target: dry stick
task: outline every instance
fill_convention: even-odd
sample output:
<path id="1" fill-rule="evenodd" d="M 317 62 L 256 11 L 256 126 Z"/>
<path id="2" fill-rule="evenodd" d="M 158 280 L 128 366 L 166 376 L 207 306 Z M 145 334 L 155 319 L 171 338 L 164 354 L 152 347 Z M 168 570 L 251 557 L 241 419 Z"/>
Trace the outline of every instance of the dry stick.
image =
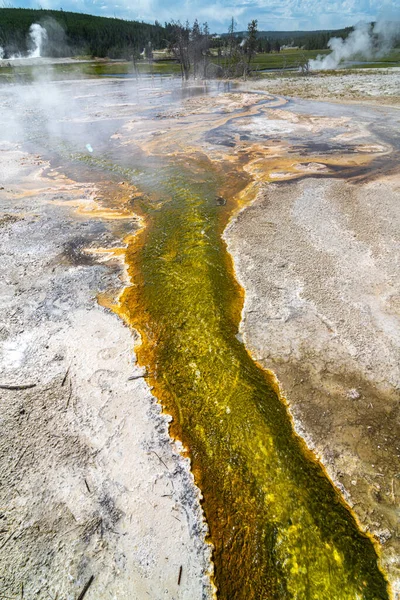
<path id="1" fill-rule="evenodd" d="M 152 374 L 145 370 L 140 374 L 134 374 L 128 377 L 128 381 L 134 380 L 142 378 L 146 379 L 147 378 Z"/>
<path id="2" fill-rule="evenodd" d="M 160 461 L 165 467 L 169 472 L 169 468 L 168 467 L 158 454 L 153 450 L 149 451 L 153 453 L 154 453 Z"/>
<path id="3" fill-rule="evenodd" d="M 4 547 L 13 536 L 15 532 L 14 530 L 6 539 L 2 544 L 0 547 L 0 550 Z"/>
<path id="4" fill-rule="evenodd" d="M 15 536 L 14 541 L 18 540 L 24 533 L 23 529 L 22 531 L 21 531 Z"/>
<path id="5" fill-rule="evenodd" d="M 181 582 L 182 570 L 182 566 L 180 566 L 178 578 L 178 584 L 179 586 Z"/>
<path id="6" fill-rule="evenodd" d="M 77 600 L 83 600 L 83 599 L 87 592 L 94 579 L 94 578 L 93 574 L 85 585 L 80 594 Z"/>
<path id="7" fill-rule="evenodd" d="M 90 495 L 91 491 L 90 489 L 87 481 L 85 477 L 84 480 L 84 481 L 87 489 Z"/>
<path id="8" fill-rule="evenodd" d="M 70 369 L 70 364 L 67 369 L 65 374 L 61 383 L 61 387 L 63 387 L 65 385 Z"/>
<path id="9" fill-rule="evenodd" d="M 29 389 L 35 387 L 36 387 L 37 383 L 33 383 L 29 384 L 19 384 L 21 385 L 13 384 L 0 384 L 0 389 L 13 390 L 22 390 Z"/>
<path id="10" fill-rule="evenodd" d="M 29 446 L 27 446 L 23 452 L 21 454 L 14 466 L 14 470 L 16 468 L 29 448 Z"/>
<path id="11" fill-rule="evenodd" d="M 62 534 L 65 536 L 72 532 L 76 531 L 78 529 L 84 525 L 79 525 L 75 527 L 69 530 L 68 530 Z"/>

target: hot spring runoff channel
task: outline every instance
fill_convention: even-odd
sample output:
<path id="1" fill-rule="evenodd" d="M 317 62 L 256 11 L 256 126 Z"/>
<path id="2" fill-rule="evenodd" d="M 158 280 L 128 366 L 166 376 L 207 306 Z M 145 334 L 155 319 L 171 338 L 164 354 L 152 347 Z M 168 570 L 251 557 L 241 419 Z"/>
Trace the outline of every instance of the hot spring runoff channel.
<path id="1" fill-rule="evenodd" d="M 243 302 L 243 293 L 235 278 L 232 262 L 221 235 L 235 206 L 229 200 L 225 205 L 217 199 L 227 180 L 219 166 L 195 153 L 182 159 L 168 160 L 141 183 L 148 199 L 140 205 L 146 227 L 129 244 L 126 255 L 132 286 L 125 288 L 117 311 L 142 335 L 142 345 L 137 349 L 139 362 L 147 367 L 154 392 L 166 411 L 173 416 L 171 431 L 189 451 L 196 480 L 204 496 L 203 505 L 214 547 L 215 578 L 219 599 L 240 599 L 374 600 L 388 598 L 386 582 L 377 565 L 377 556 L 372 542 L 360 532 L 353 518 L 321 468 L 294 431 L 286 408 L 269 377 L 252 359 L 237 336 Z"/>
<path id="2" fill-rule="evenodd" d="M 105 139 L 106 158 L 70 153 L 71 163 L 86 169 L 101 170 L 102 176 L 130 178 L 143 197 L 135 196 L 133 207 L 143 218 L 144 226 L 139 234 L 129 237 L 125 258 L 132 283 L 125 289 L 115 310 L 141 334 L 142 344 L 137 349 L 139 362 L 147 368 L 153 391 L 166 411 L 173 416 L 171 431 L 188 449 L 195 477 L 204 497 L 203 505 L 214 549 L 215 579 L 219 598 L 226 600 L 296 599 L 313 600 L 375 600 L 388 598 L 387 583 L 378 567 L 376 551 L 371 540 L 360 532 L 353 517 L 322 469 L 293 430 L 291 419 L 268 374 L 255 363 L 237 335 L 244 295 L 235 277 L 232 261 L 221 235 L 237 205 L 238 194 L 246 203 L 246 190 L 252 179 L 240 166 L 240 160 L 211 160 L 196 143 L 197 131 L 218 130 L 219 141 L 223 135 L 224 111 L 185 117 L 181 121 L 157 121 L 156 108 L 151 108 L 148 119 L 136 121 L 129 133 L 141 148 L 138 159 L 131 143 L 109 150 Z M 246 109 L 248 114 L 255 115 L 256 97 L 253 106 Z M 234 112 L 229 118 L 231 132 L 235 117 Z M 236 113 L 243 118 L 243 109 Z M 154 127 L 160 132 L 154 137 Z"/>

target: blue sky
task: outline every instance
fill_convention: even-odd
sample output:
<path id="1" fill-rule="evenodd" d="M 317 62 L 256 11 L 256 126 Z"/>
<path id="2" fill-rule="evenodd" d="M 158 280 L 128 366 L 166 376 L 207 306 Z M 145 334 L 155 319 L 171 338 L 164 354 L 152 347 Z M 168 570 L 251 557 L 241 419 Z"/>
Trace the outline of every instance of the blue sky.
<path id="1" fill-rule="evenodd" d="M 259 29 L 268 30 L 325 29 L 334 29 L 354 24 L 362 20 L 374 20 L 380 17 L 400 18 L 400 0 L 194 0 L 16 0 L 12 6 L 50 8 L 77 11 L 106 16 L 111 16 L 153 22 L 157 18 L 161 23 L 172 19 L 184 21 L 188 18 L 191 22 L 196 16 L 200 22 L 208 21 L 211 31 L 220 32 L 226 31 L 231 17 L 235 18 L 239 29 L 245 29 L 249 20 L 254 18 L 258 19 Z"/>

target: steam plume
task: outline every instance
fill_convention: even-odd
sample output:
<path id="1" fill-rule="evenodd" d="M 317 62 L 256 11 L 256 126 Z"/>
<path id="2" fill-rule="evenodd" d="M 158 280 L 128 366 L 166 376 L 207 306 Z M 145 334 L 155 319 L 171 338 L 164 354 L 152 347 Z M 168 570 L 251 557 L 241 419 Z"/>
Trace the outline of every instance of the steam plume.
<path id="1" fill-rule="evenodd" d="M 368 60 L 382 56 L 391 50 L 397 38 L 400 34 L 400 22 L 396 21 L 379 21 L 374 24 L 362 22 L 356 25 L 354 29 L 344 41 L 342 38 L 331 38 L 328 43 L 328 46 L 332 51 L 328 56 L 319 56 L 314 60 L 309 60 L 309 65 L 312 70 L 321 70 L 336 69 L 342 61 L 357 57 Z"/>
<path id="2" fill-rule="evenodd" d="M 29 35 L 31 39 L 33 46 L 32 50 L 29 54 L 29 58 L 36 58 L 41 57 L 42 48 L 47 39 L 47 32 L 45 28 L 38 24 L 34 22 L 31 26 L 29 30 Z"/>

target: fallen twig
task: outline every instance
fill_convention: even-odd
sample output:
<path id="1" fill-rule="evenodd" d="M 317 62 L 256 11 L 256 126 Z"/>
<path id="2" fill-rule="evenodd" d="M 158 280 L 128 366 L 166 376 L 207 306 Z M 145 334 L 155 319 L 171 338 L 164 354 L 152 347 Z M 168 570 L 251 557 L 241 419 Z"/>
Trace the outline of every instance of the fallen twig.
<path id="1" fill-rule="evenodd" d="M 87 482 L 86 478 L 84 478 L 84 481 L 87 489 L 90 495 L 91 491 Z"/>
<path id="2" fill-rule="evenodd" d="M 154 450 L 149 451 L 153 453 L 154 453 L 160 461 L 165 467 L 169 472 L 169 469 L 165 462 L 162 459 Z"/>
<path id="3" fill-rule="evenodd" d="M 81 524 L 71 529 L 66 531 L 63 535 L 65 536 L 68 535 L 68 534 L 73 532 L 82 527 L 84 526 Z"/>
<path id="4" fill-rule="evenodd" d="M 14 530 L 6 539 L 2 544 L 0 547 L 0 550 L 4 547 L 13 536 L 15 532 Z"/>
<path id="5" fill-rule="evenodd" d="M 132 375 L 128 377 L 128 381 L 134 380 L 142 378 L 145 378 L 149 376 L 147 369 L 142 369 Z"/>
<path id="6" fill-rule="evenodd" d="M 22 390 L 29 389 L 35 387 L 36 387 L 37 383 L 32 383 L 28 384 L 19 384 L 21 385 L 15 384 L 0 384 L 0 389 L 15 390 Z"/>
<path id="7" fill-rule="evenodd" d="M 183 569 L 182 564 L 179 569 L 178 581 L 178 585 L 180 585 L 181 582 L 182 570 Z"/>
<path id="8" fill-rule="evenodd" d="M 61 383 L 61 387 L 63 387 L 65 384 L 70 370 L 70 366 L 68 366 L 68 367 Z"/>
<path id="9" fill-rule="evenodd" d="M 27 446 L 21 454 L 14 466 L 14 470 L 16 468 L 29 448 L 29 446 Z"/>
<path id="10" fill-rule="evenodd" d="M 93 574 L 85 585 L 80 594 L 77 600 L 83 600 L 83 599 L 87 592 L 94 579 L 94 578 Z"/>

